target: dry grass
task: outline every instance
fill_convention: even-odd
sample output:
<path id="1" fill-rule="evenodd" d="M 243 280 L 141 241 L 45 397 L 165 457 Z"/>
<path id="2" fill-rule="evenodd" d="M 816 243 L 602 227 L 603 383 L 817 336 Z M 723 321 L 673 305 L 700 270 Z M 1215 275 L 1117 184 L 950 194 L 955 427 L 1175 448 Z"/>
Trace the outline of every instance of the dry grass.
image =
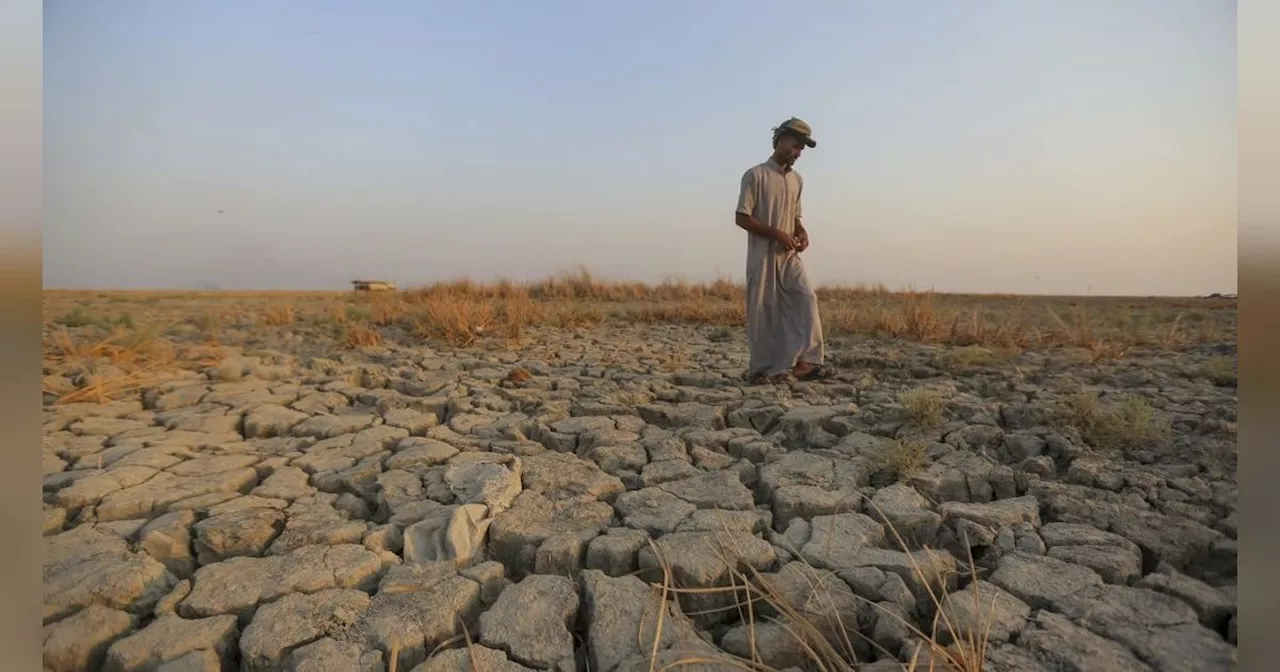
<path id="1" fill-rule="evenodd" d="M 504 280 L 486 284 L 464 279 L 394 293 L 310 292 L 118 292 L 104 293 L 46 292 L 46 309 L 70 302 L 63 313 L 51 320 L 72 328 L 91 327 L 137 318 L 127 312 L 111 316 L 98 304 L 145 305 L 150 313 L 168 310 L 194 320 L 208 341 L 219 341 L 232 315 L 256 313 L 267 324 L 290 324 L 296 319 L 312 324 L 365 324 L 388 329 L 383 337 L 432 340 L 463 348 L 491 338 L 518 342 L 534 326 L 567 329 L 590 328 L 605 322 L 703 324 L 729 330 L 745 325 L 744 287 L 725 278 L 703 283 L 670 280 L 655 284 L 606 281 L 581 268 L 542 281 L 521 283 Z M 1033 349 L 1080 348 L 1094 361 L 1116 358 L 1137 347 L 1171 350 L 1189 345 L 1235 339 L 1235 301 L 1192 299 L 1159 299 L 950 295 L 924 291 L 891 291 L 880 284 L 818 289 L 824 328 L 829 335 L 911 340 L 959 347 L 942 362 L 946 368 L 981 366 L 991 357 Z M 722 330 L 714 339 L 728 338 Z"/>
<path id="2" fill-rule="evenodd" d="M 117 328 L 104 335 L 76 338 L 64 327 L 60 326 L 47 331 L 43 347 L 43 360 L 47 366 L 80 372 L 75 383 L 70 383 L 67 378 L 47 376 L 41 392 L 53 396 L 57 404 L 85 402 L 105 403 L 137 392 L 146 387 L 171 378 L 175 371 L 203 369 L 216 364 L 224 355 L 217 345 L 180 346 L 149 331 L 140 331 Z"/>
<path id="3" fill-rule="evenodd" d="M 139 360 L 128 367 L 104 368 L 72 385 L 49 375 L 47 391 L 64 400 L 113 399 L 154 381 L 168 362 L 213 358 L 218 345 L 243 340 L 252 324 L 291 325 L 295 334 L 336 340 L 338 346 L 358 348 L 389 342 L 408 346 L 425 340 L 456 347 L 517 345 L 533 329 L 591 329 L 607 323 L 655 324 L 670 323 L 709 325 L 711 341 L 728 341 L 745 323 L 743 287 L 726 279 L 700 283 L 671 280 L 656 284 L 602 281 L 583 268 L 539 282 L 521 283 L 506 281 L 484 284 L 463 279 L 396 293 L 308 292 L 45 292 L 46 364 L 63 356 L 62 347 L 109 352 L 108 360 Z M 1120 357 L 1136 347 L 1170 351 L 1202 343 L 1234 342 L 1236 335 L 1235 300 L 984 296 L 952 295 L 864 286 L 820 288 L 818 293 L 826 334 L 877 339 L 900 339 L 954 346 L 939 358 L 939 366 L 952 371 L 998 362 L 1027 350 L 1060 348 L 1083 354 L 1083 363 Z M 1222 385 L 1235 384 L 1234 358 L 1218 358 L 1188 374 Z M 936 414 L 931 398 L 904 399 L 917 422 L 929 423 Z M 205 351 L 157 357 L 154 347 L 194 342 Z M 1117 440 L 1110 425 L 1102 425 L 1098 440 Z M 177 368 L 198 366 L 188 361 Z"/>
<path id="4" fill-rule="evenodd" d="M 383 341 L 380 333 L 374 328 L 365 325 L 355 324 L 348 324 L 343 327 L 342 334 L 342 340 L 345 346 L 349 348 L 373 347 L 381 345 Z"/>
<path id="5" fill-rule="evenodd" d="M 490 329 L 497 323 L 494 304 L 486 302 L 474 302 L 463 296 L 443 295 L 445 296 L 428 296 L 422 302 L 422 311 L 413 321 L 414 332 L 423 340 L 440 340 L 456 347 L 467 347 L 489 333 Z"/>
<path id="6" fill-rule="evenodd" d="M 268 306 L 264 312 L 263 319 L 264 323 L 271 326 L 280 326 L 292 324 L 295 319 L 294 309 L 292 305 L 285 303 L 276 303 Z"/>
<path id="7" fill-rule="evenodd" d="M 1087 349 L 1097 359 L 1114 358 L 1137 346 L 1166 347 L 1217 340 L 1234 328 L 1234 313 L 1228 314 L 1216 303 L 1197 304 L 1195 300 L 1076 299 L 1072 298 L 943 295 L 914 291 L 891 292 L 882 286 L 825 287 L 818 291 L 825 329 L 833 335 L 856 335 L 1018 351 L 1029 348 L 1076 347 Z M 406 304 L 465 299 L 473 306 L 490 305 L 489 312 L 473 307 L 482 323 L 504 301 L 516 296 L 541 308 L 527 311 L 514 324 L 546 323 L 564 327 L 574 313 L 603 313 L 610 320 L 644 323 L 688 323 L 740 328 L 745 322 L 743 287 L 723 279 L 708 283 L 666 282 L 653 285 L 598 280 L 583 268 L 573 273 L 522 285 L 506 281 L 485 285 L 466 280 L 431 285 L 405 294 Z"/>
<path id="8" fill-rule="evenodd" d="M 927 444 L 923 441 L 909 438 L 895 440 L 893 445 L 867 455 L 870 461 L 869 466 L 873 472 L 883 472 L 896 481 L 901 481 L 911 476 L 927 463 Z"/>
<path id="9" fill-rule="evenodd" d="M 1132 450 L 1151 446 L 1169 438 L 1172 431 L 1170 423 L 1160 417 L 1147 399 L 1137 396 L 1121 396 L 1104 405 L 1096 395 L 1083 391 L 1069 397 L 1056 409 L 1059 423 L 1077 428 L 1084 440 L 1098 448 L 1122 450 Z"/>
<path id="10" fill-rule="evenodd" d="M 918 388 L 901 393 L 898 397 L 898 401 L 904 407 L 908 422 L 918 428 L 928 428 L 935 427 L 941 424 L 944 404 L 944 398 L 935 390 L 924 388 Z"/>
<path id="11" fill-rule="evenodd" d="M 406 310 L 405 303 L 396 296 L 389 294 L 375 294 L 369 304 L 369 321 L 378 326 L 389 326 L 398 323 L 405 318 Z"/>
<path id="12" fill-rule="evenodd" d="M 1193 369 L 1189 374 L 1193 377 L 1203 378 L 1219 386 L 1237 386 L 1237 362 L 1235 357 L 1225 356 L 1219 356 L 1207 360 Z"/>
<path id="13" fill-rule="evenodd" d="M 823 575 L 792 548 L 793 555 L 803 564 L 810 591 L 799 608 L 766 575 L 733 560 L 739 556 L 722 535 L 717 535 L 716 547 L 722 563 L 730 569 L 729 585 L 697 588 L 675 586 L 672 568 L 652 539 L 649 543 L 663 573 L 660 583 L 651 583 L 661 606 L 669 604 L 678 614 L 679 602 L 669 597 L 681 594 L 719 594 L 732 596 L 734 604 L 726 609 L 736 611 L 749 629 L 750 659 L 724 652 L 688 657 L 657 667 L 666 609 L 657 609 L 657 620 L 650 650 L 650 670 L 667 670 L 687 665 L 712 664 L 755 672 L 768 672 L 775 669 L 764 663 L 755 644 L 757 625 L 764 620 L 779 625 L 804 653 L 805 660 L 789 661 L 787 665 L 832 672 L 856 672 L 860 663 L 855 644 L 862 640 L 878 651 L 880 659 L 898 660 L 899 652 L 887 651 L 859 630 L 858 624 L 844 622 L 828 583 L 812 578 Z M 892 618 L 921 643 L 902 668 L 910 672 L 929 670 L 956 672 L 983 672 L 990 632 L 995 606 L 979 604 L 977 591 L 965 591 L 973 597 L 972 613 L 981 615 L 977 628 L 961 629 L 944 607 L 955 577 L 939 573 L 937 568 L 947 566 L 931 548 L 912 552 L 904 539 L 877 508 L 878 518 L 910 561 L 916 584 L 924 587 L 932 612 L 932 625 L 927 632 L 883 607 L 854 593 L 845 593 L 877 610 L 879 618 Z M 967 564 L 971 586 L 978 581 L 976 566 L 971 555 Z M 918 559 L 922 553 L 928 559 L 926 568 Z M 776 616 L 762 616 L 768 610 Z M 641 632 L 648 629 L 641 623 Z"/>
<path id="14" fill-rule="evenodd" d="M 856 672 L 860 663 L 856 644 L 866 642 L 881 658 L 898 659 L 899 652 L 887 651 L 859 630 L 859 623 L 844 621 L 829 582 L 813 580 L 822 574 L 792 549 L 810 586 L 802 605 L 796 605 L 793 595 L 784 595 L 778 584 L 767 576 L 732 559 L 740 556 L 729 541 L 729 526 L 722 522 L 722 534 L 711 533 L 721 562 L 730 569 L 728 585 L 695 588 L 676 585 L 673 569 L 658 544 L 648 541 L 663 576 L 651 584 L 653 601 L 637 631 L 637 638 L 651 631 L 652 639 L 637 641 L 648 653 L 651 672 L 677 669 L 691 665 L 712 665 L 755 672 L 770 672 L 775 669 L 764 663 L 755 644 L 755 629 L 762 621 L 778 624 L 804 653 L 804 660 L 789 661 L 789 665 L 832 672 Z M 963 591 L 973 597 L 972 613 L 980 615 L 976 628 L 967 629 L 952 621 L 953 614 L 944 608 L 957 576 L 945 569 L 951 565 L 932 549 L 911 550 L 906 541 L 878 509 L 874 512 L 912 565 L 913 584 L 923 587 L 932 613 L 925 614 L 932 626 L 924 629 L 873 602 L 846 590 L 840 592 L 876 610 L 879 618 L 892 618 L 918 641 L 903 669 L 912 672 L 982 672 L 994 613 L 993 605 L 980 604 L 977 591 Z M 671 660 L 662 649 L 663 634 L 672 619 L 683 619 L 715 611 L 734 611 L 749 628 L 752 656 L 745 658 L 703 647 L 705 652 Z M 680 607 L 679 595 L 727 595 L 732 605 L 707 611 L 686 613 Z M 471 633 L 463 622 L 462 633 L 442 643 L 427 655 L 427 660 L 451 648 L 466 647 L 472 668 L 476 670 Z M 970 556 L 966 565 L 971 586 L 978 581 L 975 564 Z M 393 650 L 390 662 L 393 670 L 398 657 Z M 830 575 L 831 580 L 843 584 L 839 578 Z"/>
<path id="15" fill-rule="evenodd" d="M 101 326 L 109 328 L 115 327 L 127 329 L 134 329 L 134 323 L 132 314 L 125 312 L 121 312 L 114 315 L 108 315 L 87 311 L 84 306 L 77 305 L 65 314 L 53 319 L 52 324 L 70 328 L 90 326 Z"/>
<path id="16" fill-rule="evenodd" d="M 1184 319 L 1193 303 L 1153 299 L 1140 304 L 1121 299 L 1022 298 L 939 295 L 929 292 L 890 292 L 882 288 L 850 287 L 819 289 L 824 327 L 828 333 L 977 347 L 959 354 L 954 365 L 981 365 L 984 353 L 1015 352 L 1030 348 L 1073 347 L 1086 349 L 1094 360 L 1115 358 L 1138 346 L 1171 348 L 1186 344 L 1219 340 L 1234 328 L 1234 316 L 1209 303 L 1198 308 L 1198 320 Z M 729 328 L 745 325 L 743 288 L 724 280 L 701 284 L 670 282 L 649 286 L 633 283 L 605 283 L 581 272 L 525 286 L 507 282 L 483 285 L 467 281 L 441 283 L 406 293 L 401 301 L 428 307 L 418 324 L 435 324 L 427 333 L 451 343 L 469 343 L 493 326 L 494 316 L 514 300 L 523 307 L 504 320 L 508 332 L 536 323 L 559 327 L 590 326 L 606 319 L 623 322 L 704 324 Z"/>
<path id="17" fill-rule="evenodd" d="M 979 367 L 992 365 L 1005 357 L 998 357 L 995 351 L 990 348 L 978 345 L 970 345 L 951 349 L 939 356 L 937 362 L 939 367 L 949 372 L 958 372 Z"/>

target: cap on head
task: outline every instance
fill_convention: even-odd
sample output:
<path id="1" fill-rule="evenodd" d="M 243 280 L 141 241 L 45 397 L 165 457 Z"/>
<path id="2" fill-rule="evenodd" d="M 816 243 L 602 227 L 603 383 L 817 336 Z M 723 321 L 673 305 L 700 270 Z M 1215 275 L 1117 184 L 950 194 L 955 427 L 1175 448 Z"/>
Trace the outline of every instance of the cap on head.
<path id="1" fill-rule="evenodd" d="M 809 124 L 798 118 L 792 117 L 781 123 L 774 129 L 775 137 L 785 133 L 796 135 L 803 141 L 805 145 L 811 148 L 816 147 L 816 142 L 812 137 L 812 130 Z"/>

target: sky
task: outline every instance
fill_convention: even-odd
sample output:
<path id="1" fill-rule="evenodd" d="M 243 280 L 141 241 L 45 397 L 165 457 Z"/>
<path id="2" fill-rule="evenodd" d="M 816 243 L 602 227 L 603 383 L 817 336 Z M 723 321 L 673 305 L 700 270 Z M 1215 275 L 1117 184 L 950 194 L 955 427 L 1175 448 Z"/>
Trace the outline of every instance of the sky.
<path id="1" fill-rule="evenodd" d="M 1222 0 L 837 0 L 781 3 L 758 0 L 335 1 L 331 0 L 46 0 L 44 20 L 44 283 L 48 289 L 346 289 L 354 278 L 388 279 L 407 286 L 454 278 L 534 280 L 584 265 L 600 277 L 638 280 L 744 278 L 746 237 L 732 215 L 742 172 L 769 157 L 771 128 L 792 115 L 808 121 L 819 144 L 796 163 L 805 180 L 803 209 L 813 246 L 802 255 L 815 284 L 875 283 L 940 291 L 1045 294 L 1199 295 L 1237 290 L 1236 5 Z"/>

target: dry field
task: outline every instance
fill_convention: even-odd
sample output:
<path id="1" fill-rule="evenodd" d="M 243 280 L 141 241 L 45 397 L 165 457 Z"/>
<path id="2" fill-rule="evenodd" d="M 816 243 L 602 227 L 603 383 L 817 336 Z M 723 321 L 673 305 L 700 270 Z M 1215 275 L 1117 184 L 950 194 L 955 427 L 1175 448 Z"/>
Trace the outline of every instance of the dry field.
<path id="1" fill-rule="evenodd" d="M 1236 302 L 1222 299 L 964 296 L 863 287 L 822 289 L 820 299 L 834 379 L 747 387 L 741 287 L 728 283 L 609 284 L 581 271 L 536 284 L 451 282 L 397 293 L 46 292 L 44 298 L 45 666 L 51 670 L 653 670 L 690 667 L 706 670 L 1226 670 L 1236 658 Z"/>

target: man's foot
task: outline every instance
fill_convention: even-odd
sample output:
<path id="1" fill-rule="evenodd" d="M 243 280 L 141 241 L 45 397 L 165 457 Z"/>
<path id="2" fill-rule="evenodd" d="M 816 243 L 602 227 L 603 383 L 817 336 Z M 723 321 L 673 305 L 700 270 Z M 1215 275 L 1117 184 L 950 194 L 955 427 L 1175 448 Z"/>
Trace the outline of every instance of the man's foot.
<path id="1" fill-rule="evenodd" d="M 798 380 L 802 381 L 819 379 L 825 377 L 826 373 L 826 369 L 821 365 L 807 362 L 800 362 L 792 369 L 792 375 Z"/>

